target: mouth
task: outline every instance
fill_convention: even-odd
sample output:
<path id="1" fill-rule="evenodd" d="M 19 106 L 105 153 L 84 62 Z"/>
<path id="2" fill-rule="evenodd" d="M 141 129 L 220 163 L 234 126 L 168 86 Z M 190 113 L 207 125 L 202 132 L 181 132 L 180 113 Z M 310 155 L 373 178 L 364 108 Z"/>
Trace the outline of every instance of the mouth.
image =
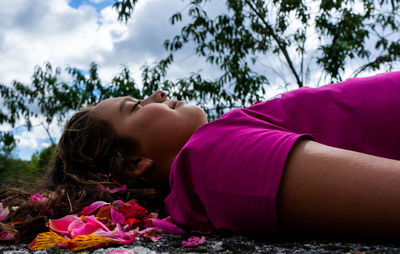
<path id="1" fill-rule="evenodd" d="M 177 100 L 173 100 L 172 107 L 172 109 L 175 109 L 177 104 L 178 104 L 179 101 Z"/>
<path id="2" fill-rule="evenodd" d="M 173 99 L 172 107 L 170 108 L 174 109 L 178 107 L 181 107 L 179 106 L 186 103 L 184 101 L 174 100 Z"/>

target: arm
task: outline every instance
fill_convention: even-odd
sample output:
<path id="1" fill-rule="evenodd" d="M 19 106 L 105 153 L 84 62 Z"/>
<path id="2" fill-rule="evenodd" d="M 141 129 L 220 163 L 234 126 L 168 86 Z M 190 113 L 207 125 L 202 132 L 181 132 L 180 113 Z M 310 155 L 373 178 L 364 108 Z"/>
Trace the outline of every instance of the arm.
<path id="1" fill-rule="evenodd" d="M 293 148 L 288 158 L 277 199 L 277 209 L 280 226 L 283 232 L 290 235 L 336 236 L 371 237 L 381 237 L 400 236 L 400 161 L 388 159 L 331 147 L 307 140 L 300 140 Z"/>

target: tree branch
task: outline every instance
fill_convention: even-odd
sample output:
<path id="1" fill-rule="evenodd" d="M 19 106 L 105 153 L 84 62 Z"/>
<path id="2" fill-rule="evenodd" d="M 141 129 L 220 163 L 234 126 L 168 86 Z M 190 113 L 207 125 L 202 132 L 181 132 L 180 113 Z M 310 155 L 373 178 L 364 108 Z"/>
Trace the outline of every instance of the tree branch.
<path id="1" fill-rule="evenodd" d="M 50 133 L 49 128 L 50 127 L 46 127 L 43 123 L 42 121 L 41 124 L 44 129 L 45 129 L 50 140 L 51 144 L 51 145 L 55 145 L 55 142 L 53 138 Z"/>
<path id="2" fill-rule="evenodd" d="M 299 87 L 303 87 L 303 83 L 300 78 L 294 67 L 292 60 L 290 58 L 286 48 L 285 42 L 282 41 L 274 31 L 272 27 L 267 23 L 259 12 L 252 4 L 249 0 L 245 0 L 246 3 L 257 16 L 265 26 L 265 27 L 269 32 L 273 38 L 276 42 L 278 46 L 285 58 L 289 66 L 289 68 L 295 77 L 296 80 Z"/>
<path id="3" fill-rule="evenodd" d="M 389 54 L 385 54 L 387 55 L 383 55 L 379 56 L 374 60 L 362 66 L 356 70 L 353 74 L 354 77 L 356 77 L 362 72 L 369 68 L 371 68 L 375 65 L 379 65 L 378 66 L 383 63 L 390 61 L 391 58 Z"/>

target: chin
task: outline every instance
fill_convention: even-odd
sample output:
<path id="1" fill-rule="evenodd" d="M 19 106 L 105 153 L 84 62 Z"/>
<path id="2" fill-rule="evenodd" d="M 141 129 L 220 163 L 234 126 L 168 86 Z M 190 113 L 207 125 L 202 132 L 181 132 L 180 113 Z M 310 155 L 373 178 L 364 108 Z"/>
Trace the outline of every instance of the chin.
<path id="1" fill-rule="evenodd" d="M 204 124 L 208 122 L 207 118 L 207 114 L 205 112 L 201 107 L 197 106 L 194 106 L 198 109 L 202 125 L 203 124 Z"/>

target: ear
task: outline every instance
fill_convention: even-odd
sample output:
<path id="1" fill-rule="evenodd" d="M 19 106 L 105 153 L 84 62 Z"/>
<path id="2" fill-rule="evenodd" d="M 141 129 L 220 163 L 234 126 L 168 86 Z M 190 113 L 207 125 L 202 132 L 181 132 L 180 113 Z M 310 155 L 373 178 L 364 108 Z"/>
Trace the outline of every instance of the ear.
<path id="1" fill-rule="evenodd" d="M 143 157 L 139 157 L 140 161 L 137 164 L 136 168 L 133 172 L 134 175 L 141 176 L 149 170 L 153 165 L 153 160 Z"/>

